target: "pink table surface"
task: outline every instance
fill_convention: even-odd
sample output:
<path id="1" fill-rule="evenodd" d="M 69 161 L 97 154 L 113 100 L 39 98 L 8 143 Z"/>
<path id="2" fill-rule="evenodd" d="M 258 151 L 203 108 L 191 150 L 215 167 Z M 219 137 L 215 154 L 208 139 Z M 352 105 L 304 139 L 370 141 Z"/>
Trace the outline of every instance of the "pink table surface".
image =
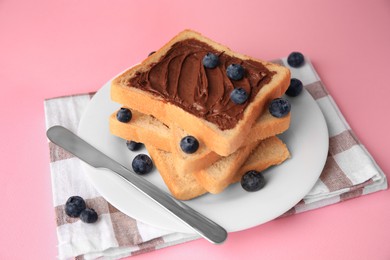
<path id="1" fill-rule="evenodd" d="M 37 0 L 33 1 L 1 0 L 0 5 L 0 52 L 1 124 L 0 219 L 0 259 L 55 259 L 57 252 L 57 242 L 52 204 L 48 149 L 45 133 L 43 102 L 45 98 L 98 90 L 108 79 L 127 67 L 139 61 L 184 28 L 192 28 L 238 51 L 263 59 L 270 59 L 285 56 L 297 50 L 309 56 L 324 82 L 351 126 L 385 173 L 390 174 L 389 148 L 390 144 L 389 102 L 390 86 L 390 1 L 385 1 L 202 1 L 107 1 Z M 134 257 L 134 259 L 199 259 L 204 256 L 213 259 L 390 259 L 390 191 L 382 191 L 328 207 L 273 221 L 248 230 L 230 234 L 228 241 L 222 245 L 214 246 L 203 240 L 199 240 Z"/>

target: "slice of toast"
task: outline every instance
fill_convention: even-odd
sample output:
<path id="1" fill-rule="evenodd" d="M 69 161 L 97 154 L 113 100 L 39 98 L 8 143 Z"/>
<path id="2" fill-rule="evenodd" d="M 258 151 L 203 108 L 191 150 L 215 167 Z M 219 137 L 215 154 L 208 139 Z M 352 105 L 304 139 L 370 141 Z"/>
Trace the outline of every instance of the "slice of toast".
<path id="1" fill-rule="evenodd" d="M 166 151 L 171 151 L 171 144 L 172 134 L 170 128 L 152 116 L 146 115 L 135 110 L 132 110 L 132 118 L 130 122 L 124 123 L 117 120 L 116 117 L 117 112 L 113 113 L 110 117 L 109 121 L 109 125 L 110 133 L 121 138 L 125 140 L 129 140 L 143 143 L 146 145 L 151 145 L 159 149 Z"/>
<path id="2" fill-rule="evenodd" d="M 278 165 L 282 163 L 290 157 L 290 153 L 287 147 L 279 138 L 275 137 L 271 137 L 264 140 L 253 150 L 248 158 L 242 166 L 237 174 L 233 176 L 232 183 L 240 181 L 242 176 L 248 171 L 253 170 L 262 171 L 270 166 L 274 166 Z"/>
<path id="3" fill-rule="evenodd" d="M 180 147 L 180 141 L 183 137 L 189 135 L 185 131 L 176 126 L 170 128 L 151 116 L 145 115 L 137 111 L 133 111 L 133 116 L 131 121 L 127 123 L 123 123 L 116 120 L 116 113 L 113 113 L 110 118 L 110 132 L 113 134 L 126 140 L 131 140 L 149 145 L 161 150 L 173 153 L 175 162 L 176 168 L 182 171 L 189 172 L 199 171 L 217 161 L 221 156 L 209 149 L 202 140 L 199 139 L 200 145 L 197 151 L 192 154 L 187 154 L 182 151 Z M 273 117 L 267 110 L 264 114 L 257 119 L 243 145 L 244 146 L 248 145 L 253 142 L 267 138 L 281 133 L 288 129 L 290 122 L 290 114 L 282 118 Z"/>
<path id="4" fill-rule="evenodd" d="M 141 63 L 129 69 L 114 79 L 111 84 L 111 96 L 112 100 L 145 114 L 153 116 L 168 126 L 175 124 L 190 134 L 201 138 L 211 150 L 223 156 L 227 156 L 241 147 L 254 122 L 264 111 L 271 100 L 281 96 L 287 90 L 290 80 L 290 71 L 283 66 L 255 59 L 232 51 L 228 48 L 205 37 L 200 34 L 190 30 L 185 30 L 176 36 L 160 49 Z M 232 64 L 240 64 L 245 70 L 244 78 L 240 80 L 232 80 L 227 77 L 226 68 Z M 239 105 L 230 100 L 230 94 L 233 88 L 243 87 L 249 96 L 247 101 Z M 218 67 L 213 69 L 206 69 L 202 63 L 203 57 L 210 52 L 218 55 L 220 61 Z"/>
<path id="5" fill-rule="evenodd" d="M 202 169 L 199 171 L 194 172 L 195 177 L 202 187 L 203 187 L 209 192 L 215 194 L 222 192 L 230 183 L 233 177 L 239 169 L 244 163 L 246 161 L 250 154 L 257 146 L 261 141 L 257 141 L 249 144 L 240 148 L 233 153 L 226 157 L 222 157 L 218 160 L 206 168 Z"/>
<path id="6" fill-rule="evenodd" d="M 207 191 L 196 178 L 195 175 L 190 173 L 177 171 L 174 162 L 174 154 L 160 150 L 152 146 L 148 145 L 146 147 L 165 183 L 173 196 L 178 199 L 183 200 L 189 200 L 207 193 Z M 229 184 L 238 182 L 245 173 L 250 170 L 262 171 L 274 165 L 278 165 L 287 159 L 290 155 L 286 145 L 281 140 L 276 137 L 270 137 L 260 143 L 249 155 L 247 159 L 241 167 L 236 171 L 231 179 L 230 178 Z M 235 161 L 229 160 L 231 161 L 220 162 L 220 167 L 222 171 L 229 168 Z"/>
<path id="7" fill-rule="evenodd" d="M 188 154 L 182 151 L 180 147 L 180 142 L 182 138 L 188 135 L 185 131 L 178 127 L 173 127 L 172 130 L 173 135 L 171 147 L 173 153 L 176 154 L 175 159 L 175 163 L 178 169 L 190 172 L 198 171 L 208 166 L 212 163 L 218 160 L 221 156 L 216 153 L 205 146 L 203 141 L 200 140 L 201 145 L 200 146 L 199 151 L 193 154 Z M 247 146 L 254 142 L 266 139 L 266 138 L 280 134 L 287 130 L 290 124 L 290 113 L 286 116 L 282 118 L 277 118 L 271 115 L 268 110 L 264 114 L 259 117 L 254 124 L 241 147 Z M 200 138 L 196 137 L 199 141 Z"/>
<path id="8" fill-rule="evenodd" d="M 152 158 L 154 165 L 155 165 L 168 188 L 170 192 L 176 199 L 183 200 L 189 200 L 199 196 L 208 192 L 197 182 L 193 174 L 179 171 L 177 171 L 174 162 L 173 154 L 169 152 L 158 149 L 150 145 L 146 145 L 146 148 Z"/>

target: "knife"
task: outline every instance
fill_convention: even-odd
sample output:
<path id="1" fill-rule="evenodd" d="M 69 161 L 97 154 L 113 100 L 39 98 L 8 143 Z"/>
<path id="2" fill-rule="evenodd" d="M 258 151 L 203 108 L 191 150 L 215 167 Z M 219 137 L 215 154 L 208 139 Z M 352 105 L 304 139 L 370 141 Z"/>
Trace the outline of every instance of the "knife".
<path id="1" fill-rule="evenodd" d="M 66 150 L 88 164 L 96 168 L 103 168 L 108 169 L 120 176 L 138 190 L 173 215 L 197 233 L 212 243 L 217 244 L 223 243 L 227 237 L 227 231 L 223 228 L 211 220 L 207 218 L 184 203 L 174 198 L 169 194 L 161 190 L 151 183 L 103 153 L 69 130 L 61 126 L 57 125 L 48 129 L 46 134 L 50 141 Z"/>

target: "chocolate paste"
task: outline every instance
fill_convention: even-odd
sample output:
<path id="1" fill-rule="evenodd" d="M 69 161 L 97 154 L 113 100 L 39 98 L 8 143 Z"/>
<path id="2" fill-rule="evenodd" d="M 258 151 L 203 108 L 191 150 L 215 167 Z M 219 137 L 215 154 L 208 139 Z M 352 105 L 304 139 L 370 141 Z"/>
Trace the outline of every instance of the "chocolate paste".
<path id="1" fill-rule="evenodd" d="M 253 61 L 243 60 L 227 55 L 223 52 L 218 52 L 210 46 L 204 43 L 194 39 L 189 39 L 174 44 L 166 54 L 160 58 L 158 62 L 150 65 L 150 69 L 145 72 L 138 73 L 131 79 L 129 84 L 134 87 L 150 92 L 161 97 L 168 102 L 175 104 L 191 114 L 204 119 L 217 125 L 222 130 L 232 129 L 242 117 L 245 109 L 254 98 L 262 86 L 270 82 L 273 74 L 263 64 Z M 238 81 L 230 80 L 226 74 L 226 67 L 233 63 L 242 65 L 245 70 L 245 74 L 244 78 Z M 230 99 L 230 93 L 236 87 L 241 87 L 245 89 L 249 95 L 248 101 L 240 105 L 233 103 Z M 203 58 L 209 51 L 219 56 L 219 66 L 213 69 L 208 69 L 203 66 L 202 62 Z"/>

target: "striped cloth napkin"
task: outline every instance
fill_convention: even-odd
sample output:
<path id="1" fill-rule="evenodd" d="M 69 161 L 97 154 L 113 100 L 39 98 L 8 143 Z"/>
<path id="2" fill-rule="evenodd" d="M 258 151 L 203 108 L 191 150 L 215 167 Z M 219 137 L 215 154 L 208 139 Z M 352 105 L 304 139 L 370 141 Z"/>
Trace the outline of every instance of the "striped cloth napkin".
<path id="1" fill-rule="evenodd" d="M 67 259 L 71 258 L 82 259 L 117 259 L 147 252 L 197 239 L 198 235 L 171 232 L 155 228 L 125 215 L 106 201 L 83 176 L 81 164 L 79 160 L 57 146 L 49 142 L 50 158 L 53 198 L 57 227 L 59 259 Z M 306 60 L 305 65 L 299 68 L 291 68 L 292 76 L 301 80 L 307 90 L 316 101 L 324 115 L 328 126 L 329 136 L 329 153 L 323 172 L 312 190 L 295 206 L 282 216 L 294 214 L 344 201 L 387 188 L 387 181 L 384 174 L 350 128 L 334 101 L 327 91 L 310 62 Z M 78 124 L 84 110 L 88 105 L 93 93 L 48 99 L 44 101 L 47 128 L 59 124 L 77 133 Z M 67 217 L 64 213 L 64 205 L 67 199 L 74 195 L 78 195 L 86 199 L 87 206 L 95 209 L 99 216 L 99 220 L 93 224 L 85 224 L 78 219 Z M 275 61 L 288 67 L 285 58 Z"/>

